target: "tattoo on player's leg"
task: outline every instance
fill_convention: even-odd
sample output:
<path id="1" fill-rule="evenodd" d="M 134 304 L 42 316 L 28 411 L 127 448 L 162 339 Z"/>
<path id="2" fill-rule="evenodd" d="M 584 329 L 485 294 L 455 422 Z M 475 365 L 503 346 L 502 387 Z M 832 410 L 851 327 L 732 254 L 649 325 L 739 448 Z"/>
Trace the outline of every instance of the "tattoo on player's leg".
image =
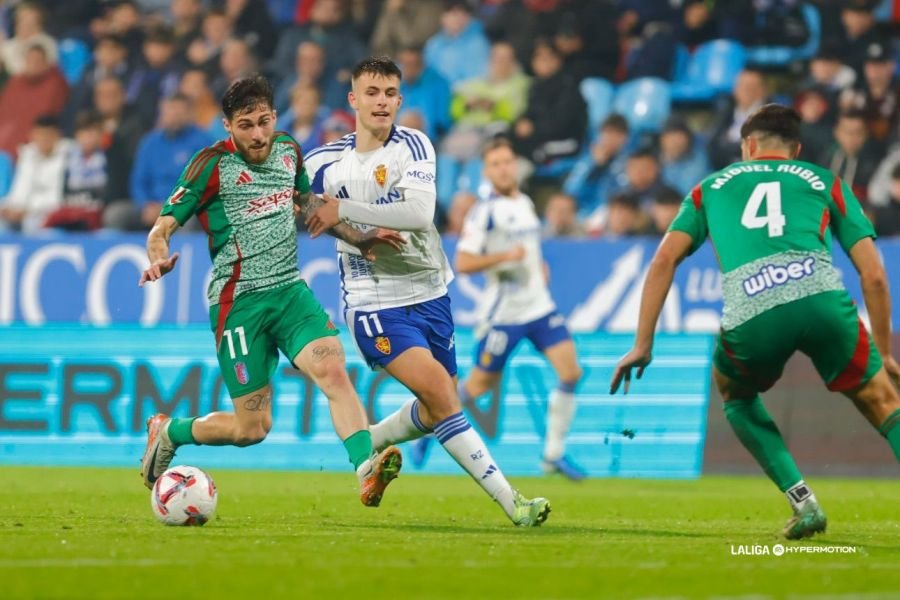
<path id="1" fill-rule="evenodd" d="M 316 363 L 331 357 L 342 358 L 343 356 L 343 350 L 339 347 L 317 347 L 312 350 L 312 358 Z"/>
<path id="2" fill-rule="evenodd" d="M 271 398 L 270 394 L 266 393 L 256 393 L 248 399 L 244 401 L 244 407 L 246 411 L 257 412 L 265 410 L 269 407 Z"/>

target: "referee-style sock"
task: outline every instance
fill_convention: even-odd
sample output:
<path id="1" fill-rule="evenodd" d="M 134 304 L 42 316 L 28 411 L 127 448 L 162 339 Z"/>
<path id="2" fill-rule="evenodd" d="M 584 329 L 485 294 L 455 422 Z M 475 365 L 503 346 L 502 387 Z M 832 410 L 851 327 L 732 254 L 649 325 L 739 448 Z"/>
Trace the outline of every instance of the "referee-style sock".
<path id="1" fill-rule="evenodd" d="M 896 409 L 892 414 L 888 416 L 878 429 L 881 434 L 886 438 L 899 462 L 900 460 L 900 409 Z"/>
<path id="2" fill-rule="evenodd" d="M 468 473 L 503 510 L 511 519 L 515 509 L 513 489 L 500 470 L 480 436 L 471 426 L 461 411 L 436 424 L 434 430 L 435 437 L 460 466 L 464 468 Z"/>
<path id="3" fill-rule="evenodd" d="M 192 433 L 192 426 L 197 417 L 190 417 L 188 418 L 172 418 L 167 428 L 167 434 L 171 442 L 176 446 L 191 444 L 197 444 Z"/>
<path id="4" fill-rule="evenodd" d="M 429 428 L 424 425 L 419 416 L 419 402 L 418 398 L 411 398 L 400 409 L 370 427 L 373 447 L 378 451 L 384 450 L 387 446 L 419 438 L 431 432 Z"/>
<path id="5" fill-rule="evenodd" d="M 343 442 L 343 444 L 347 452 L 350 461 L 356 469 L 373 454 L 372 434 L 367 430 L 359 430 L 347 437 Z"/>
<path id="6" fill-rule="evenodd" d="M 729 400 L 724 403 L 725 414 L 738 438 L 773 482 L 784 492 L 793 489 L 802 481 L 802 477 L 775 423 L 766 410 L 758 394 L 751 400 Z"/>
<path id="7" fill-rule="evenodd" d="M 560 382 L 558 386 L 551 394 L 549 400 L 544 455 L 544 459 L 551 462 L 556 461 L 563 457 L 565 450 L 565 439 L 567 435 L 576 409 L 575 400 L 575 391 L 576 383 Z"/>

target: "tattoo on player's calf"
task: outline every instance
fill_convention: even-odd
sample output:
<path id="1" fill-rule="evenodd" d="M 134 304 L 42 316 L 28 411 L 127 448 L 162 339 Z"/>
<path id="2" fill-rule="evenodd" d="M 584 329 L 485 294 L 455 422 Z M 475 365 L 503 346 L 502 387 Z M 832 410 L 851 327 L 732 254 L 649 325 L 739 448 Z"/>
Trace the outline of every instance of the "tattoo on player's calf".
<path id="1" fill-rule="evenodd" d="M 245 410 L 253 412 L 257 412 L 265 410 L 269 407 L 270 401 L 270 395 L 267 393 L 258 393 L 245 400 L 244 405 Z"/>

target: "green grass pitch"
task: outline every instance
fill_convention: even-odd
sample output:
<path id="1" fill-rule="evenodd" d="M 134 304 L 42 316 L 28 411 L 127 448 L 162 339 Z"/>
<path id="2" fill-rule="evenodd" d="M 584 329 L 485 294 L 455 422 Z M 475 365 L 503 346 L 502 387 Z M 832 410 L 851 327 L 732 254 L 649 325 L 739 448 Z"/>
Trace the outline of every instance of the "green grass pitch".
<path id="1" fill-rule="evenodd" d="M 0 467 L 0 596 L 4 598 L 201 598 L 205 599 L 344 598 L 469 598 L 790 597 L 897 597 L 900 593 L 900 480 L 811 480 L 830 521 L 828 533 L 802 545 L 846 545 L 856 547 L 856 554 L 732 555 L 741 546 L 759 545 L 771 549 L 788 514 L 787 504 L 770 483 L 761 478 L 706 478 L 696 481 L 593 480 L 576 485 L 559 479 L 518 479 L 513 482 L 528 494 L 548 496 L 554 511 L 543 528 L 520 531 L 510 526 L 500 511 L 465 477 L 403 476 L 391 486 L 379 510 L 360 506 L 353 474 L 213 471 L 220 492 L 218 517 L 204 528 L 167 528 L 156 521 L 136 470 Z"/>

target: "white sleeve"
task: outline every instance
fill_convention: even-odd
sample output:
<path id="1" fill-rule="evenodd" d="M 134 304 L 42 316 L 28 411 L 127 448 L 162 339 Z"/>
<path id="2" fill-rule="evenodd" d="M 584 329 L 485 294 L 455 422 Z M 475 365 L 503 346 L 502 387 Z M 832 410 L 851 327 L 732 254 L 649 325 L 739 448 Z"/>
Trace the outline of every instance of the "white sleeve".
<path id="1" fill-rule="evenodd" d="M 343 220 L 347 220 L 376 227 L 382 227 L 400 230 L 413 231 L 428 229 L 432 225 L 436 204 L 436 194 L 413 189 L 401 190 L 401 199 L 393 203 L 380 205 L 355 202 L 339 202 L 339 217 Z"/>
<path id="2" fill-rule="evenodd" d="M 486 201 L 482 201 L 471 208 L 465 219 L 457 246 L 457 250 L 471 254 L 480 255 L 485 253 L 485 247 L 487 236 L 487 228 L 489 216 L 489 207 Z"/>
<path id="3" fill-rule="evenodd" d="M 7 206 L 19 208 L 27 208 L 31 185 L 34 178 L 35 163 L 36 157 L 30 148 L 23 148 L 20 154 L 19 159 L 16 165 L 10 191 L 6 199 Z"/>

